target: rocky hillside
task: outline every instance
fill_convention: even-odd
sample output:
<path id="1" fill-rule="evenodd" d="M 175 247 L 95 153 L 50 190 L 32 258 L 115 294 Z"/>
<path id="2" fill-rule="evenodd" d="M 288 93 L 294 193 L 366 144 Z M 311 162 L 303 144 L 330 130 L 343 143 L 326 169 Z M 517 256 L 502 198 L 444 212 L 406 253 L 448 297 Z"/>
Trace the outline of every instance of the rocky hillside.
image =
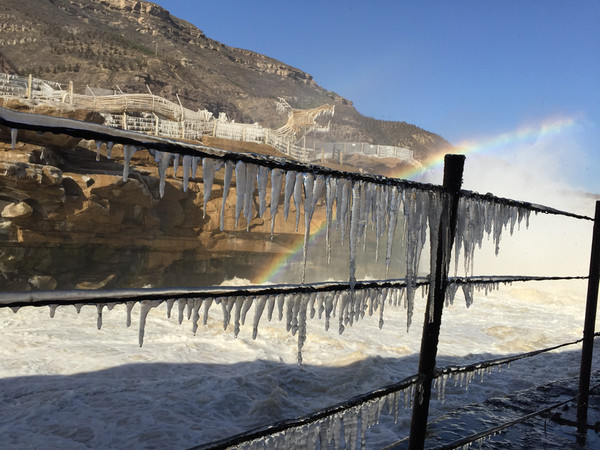
<path id="1" fill-rule="evenodd" d="M 271 58 L 251 51 L 229 47 L 209 38 L 193 25 L 172 15 L 164 9 L 150 2 L 130 0 L 4 0 L 0 15 L 0 70 L 23 75 L 29 74 L 65 83 L 72 79 L 78 92 L 83 93 L 86 87 L 119 88 L 125 92 L 147 92 L 147 85 L 154 93 L 177 102 L 176 93 L 185 107 L 192 109 L 207 109 L 216 114 L 223 112 L 238 122 L 257 123 L 272 128 L 282 126 L 286 118 L 276 111 L 275 102 L 278 97 L 283 97 L 295 108 L 311 108 L 327 103 L 336 105 L 336 113 L 331 124 L 331 132 L 318 138 L 333 141 L 358 141 L 401 146 L 412 149 L 418 159 L 449 144 L 439 136 L 408 123 L 377 120 L 360 115 L 350 101 L 318 86 L 309 74 Z"/>

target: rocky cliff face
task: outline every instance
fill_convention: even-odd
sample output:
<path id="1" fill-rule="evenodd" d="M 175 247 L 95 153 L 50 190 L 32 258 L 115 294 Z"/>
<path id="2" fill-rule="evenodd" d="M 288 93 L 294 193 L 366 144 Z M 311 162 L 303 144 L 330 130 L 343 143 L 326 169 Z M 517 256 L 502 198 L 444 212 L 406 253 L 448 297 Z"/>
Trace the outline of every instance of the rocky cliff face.
<path id="1" fill-rule="evenodd" d="M 330 141 L 351 141 L 404 146 L 413 150 L 418 158 L 449 145 L 442 137 L 407 123 L 381 121 L 361 116 L 348 100 L 317 85 L 310 74 L 269 57 L 251 51 L 229 47 L 211 39 L 193 25 L 172 15 L 164 9 L 149 2 L 130 0 L 4 0 L 0 32 L 0 64 L 23 75 L 31 74 L 65 83 L 74 82 L 76 92 L 84 92 L 86 87 L 119 88 L 126 92 L 146 92 L 149 88 L 156 94 L 177 102 L 176 93 L 184 105 L 192 110 L 207 109 L 217 115 L 222 111 L 237 122 L 256 123 L 275 129 L 284 124 L 287 118 L 276 112 L 275 103 L 278 97 L 283 97 L 295 108 L 313 108 L 327 103 L 336 105 L 336 113 L 332 120 L 330 133 L 318 137 Z"/>

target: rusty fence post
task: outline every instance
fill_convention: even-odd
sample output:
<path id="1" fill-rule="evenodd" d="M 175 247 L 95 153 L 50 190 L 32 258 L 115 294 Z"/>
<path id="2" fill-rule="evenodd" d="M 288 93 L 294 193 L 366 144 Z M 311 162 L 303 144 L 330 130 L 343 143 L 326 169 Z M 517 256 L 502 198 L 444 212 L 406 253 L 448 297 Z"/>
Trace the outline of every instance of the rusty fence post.
<path id="1" fill-rule="evenodd" d="M 596 202 L 590 262 L 587 293 L 586 310 L 584 324 L 584 333 L 582 347 L 577 414 L 577 428 L 579 433 L 585 435 L 587 428 L 587 420 L 589 393 L 595 329 L 598 294 L 600 275 L 600 201 Z"/>
<path id="2" fill-rule="evenodd" d="M 434 375 L 440 328 L 446 288 L 448 283 L 448 270 L 455 233 L 459 195 L 461 189 L 465 155 L 445 155 L 444 162 L 443 201 L 437 244 L 437 252 L 432 251 L 431 260 L 431 273 L 435 273 L 435 277 L 430 280 L 429 295 L 425 315 L 421 345 L 418 373 L 420 380 L 415 393 L 411 422 L 409 442 L 409 449 L 422 449 L 424 445 L 427 425 L 431 388 Z"/>

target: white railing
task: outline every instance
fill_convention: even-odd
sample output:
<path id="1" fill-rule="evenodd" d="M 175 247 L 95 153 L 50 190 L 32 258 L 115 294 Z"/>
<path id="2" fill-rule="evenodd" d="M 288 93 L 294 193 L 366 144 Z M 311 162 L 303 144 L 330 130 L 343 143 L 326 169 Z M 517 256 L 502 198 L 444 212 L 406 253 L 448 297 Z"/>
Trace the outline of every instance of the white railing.
<path id="1" fill-rule="evenodd" d="M 105 117 L 105 124 L 112 127 L 172 138 L 200 140 L 203 134 L 226 139 L 267 144 L 284 154 L 299 161 L 306 162 L 321 160 L 327 158 L 342 162 L 345 155 L 360 153 L 365 155 L 383 157 L 392 157 L 414 163 L 412 151 L 406 148 L 364 143 L 324 143 L 309 147 L 294 144 L 273 130 L 256 124 L 245 124 L 229 121 L 223 113 L 217 118 L 208 110 L 194 111 L 161 97 L 151 94 L 82 95 L 74 93 L 72 82 L 65 88 L 59 83 L 35 78 L 0 73 L 0 97 L 15 97 L 62 102 L 81 108 L 97 111 Z"/>

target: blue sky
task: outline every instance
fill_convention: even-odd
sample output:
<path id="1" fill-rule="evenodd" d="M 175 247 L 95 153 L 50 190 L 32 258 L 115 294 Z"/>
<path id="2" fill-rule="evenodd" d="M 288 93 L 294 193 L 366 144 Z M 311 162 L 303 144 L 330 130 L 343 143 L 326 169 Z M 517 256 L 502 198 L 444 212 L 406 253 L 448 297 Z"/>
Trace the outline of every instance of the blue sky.
<path id="1" fill-rule="evenodd" d="M 379 119 L 405 121 L 441 135 L 453 144 L 493 141 L 499 136 L 509 137 L 523 128 L 542 130 L 548 122 L 564 121 L 570 124 L 551 136 L 558 145 L 572 147 L 557 151 L 560 156 L 575 155 L 580 159 L 566 170 L 568 181 L 595 192 L 600 190 L 600 137 L 600 0 L 442 1 L 265 1 L 221 0 L 216 2 L 173 0 L 157 0 L 159 4 L 176 16 L 193 23 L 209 37 L 228 45 L 252 50 L 280 60 L 311 74 L 319 85 L 352 101 L 360 113 Z M 515 147 L 487 149 L 481 144 L 478 151 L 501 156 L 515 151 Z"/>

